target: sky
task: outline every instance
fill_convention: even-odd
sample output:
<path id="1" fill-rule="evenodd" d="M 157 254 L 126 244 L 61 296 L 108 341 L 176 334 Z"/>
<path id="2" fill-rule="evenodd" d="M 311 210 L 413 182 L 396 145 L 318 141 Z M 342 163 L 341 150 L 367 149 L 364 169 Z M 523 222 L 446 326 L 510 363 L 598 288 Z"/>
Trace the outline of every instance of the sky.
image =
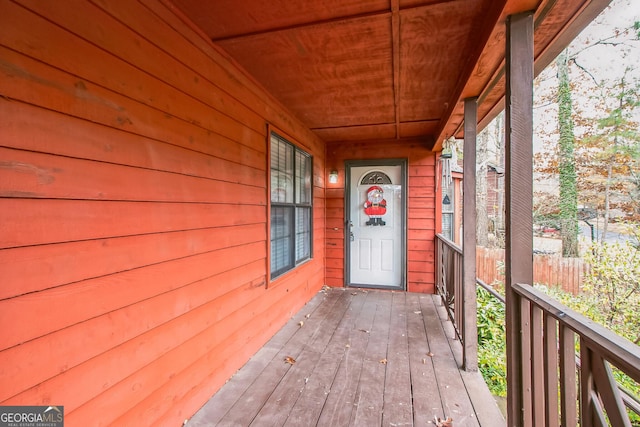
<path id="1" fill-rule="evenodd" d="M 640 0 L 613 0 L 608 8 L 586 28 L 571 44 L 568 49 L 570 57 L 575 57 L 576 63 L 588 70 L 588 74 L 573 65 L 569 67 L 572 90 L 572 100 L 574 112 L 574 129 L 578 138 L 587 128 L 582 127 L 576 123 L 576 111 L 580 110 L 580 117 L 596 120 L 607 115 L 606 102 L 593 96 L 599 93 L 596 82 L 619 80 L 627 67 L 633 70 L 626 76 L 640 80 L 640 41 L 634 40 L 632 35 L 614 38 L 618 46 L 608 45 L 584 48 L 599 40 L 608 40 L 622 29 L 631 27 L 635 21 L 640 21 Z M 536 78 L 534 93 L 534 152 L 546 154 L 555 150 L 558 138 L 557 129 L 557 105 L 555 101 L 557 82 L 556 70 L 553 63 Z M 556 179 L 545 179 L 539 174 L 535 186 L 536 191 L 557 193 L 559 185 Z M 640 121 L 640 111 L 637 120 Z"/>
<path id="2" fill-rule="evenodd" d="M 610 5 L 568 47 L 570 57 L 575 58 L 576 64 L 588 71 L 588 73 L 575 66 L 570 66 L 569 70 L 572 87 L 572 99 L 575 110 L 581 110 L 583 117 L 597 118 L 604 116 L 602 101 L 594 98 L 598 91 L 597 83 L 619 80 L 627 67 L 633 71 L 627 75 L 640 81 L 640 41 L 633 40 L 633 36 L 611 38 L 622 29 L 631 27 L 635 21 L 640 21 L 640 0 L 613 0 Z M 543 150 L 545 145 L 554 144 L 557 139 L 556 131 L 557 125 L 557 106 L 554 102 L 557 84 L 556 71 L 553 63 L 537 77 L 534 92 L 534 151 Z M 609 44 L 586 48 L 599 40 L 615 41 L 616 46 Z M 577 127 L 576 134 L 581 131 Z"/>
<path id="3" fill-rule="evenodd" d="M 636 21 L 640 21 L 640 0 L 613 0 L 608 8 L 577 37 L 572 44 L 571 50 L 578 50 L 587 43 L 609 38 L 616 33 L 616 29 L 628 28 Z M 626 38 L 621 38 L 620 41 L 626 40 L 627 44 L 616 47 L 610 46 L 603 46 L 591 48 L 578 56 L 577 60 L 587 65 L 593 72 L 602 77 L 619 76 L 624 67 L 629 65 L 636 69 L 636 76 L 640 75 L 640 47 L 638 42 L 634 42 Z M 627 56 L 623 58 L 622 51 L 627 51 Z M 635 48 L 628 46 L 636 44 Z"/>
<path id="4" fill-rule="evenodd" d="M 585 50 L 577 56 L 576 61 L 588 70 L 599 82 L 605 79 L 619 79 L 626 67 L 634 68 L 634 75 L 640 82 L 640 41 L 631 41 L 627 38 L 626 42 L 616 47 L 609 45 L 590 48 Z M 553 63 L 536 78 L 534 110 L 534 151 L 538 152 L 544 149 L 544 145 L 555 144 L 558 139 L 552 135 L 557 130 L 557 106 L 550 100 L 555 96 L 557 83 L 556 73 Z M 598 40 L 602 40 L 616 34 L 616 29 L 628 28 L 635 22 L 640 20 L 640 0 L 613 0 L 610 4 L 574 41 L 569 48 L 570 52 L 581 50 L 588 44 Z M 599 115 L 595 106 L 589 106 L 595 102 L 589 95 L 595 94 L 596 86 L 589 76 L 582 72 L 575 66 L 570 71 L 572 81 L 580 83 L 583 87 L 582 91 L 583 95 L 574 94 L 574 106 L 592 112 L 594 117 Z M 490 138 L 490 152 L 497 157 L 494 139 Z M 488 129 L 493 126 L 489 124 Z"/>

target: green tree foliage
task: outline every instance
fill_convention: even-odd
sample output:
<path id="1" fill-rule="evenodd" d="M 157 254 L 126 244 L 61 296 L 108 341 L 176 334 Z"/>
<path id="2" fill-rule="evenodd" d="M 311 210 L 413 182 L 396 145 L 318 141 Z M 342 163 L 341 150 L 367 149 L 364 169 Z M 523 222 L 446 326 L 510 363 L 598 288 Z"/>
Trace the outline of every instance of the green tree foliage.
<path id="1" fill-rule="evenodd" d="M 534 160 L 534 168 L 538 181 L 547 185 L 545 192 L 540 192 L 534 201 L 539 225 L 552 225 L 561 229 L 563 234 L 563 251 L 566 255 L 571 249 L 569 242 L 574 229 L 572 222 L 564 225 L 566 221 L 573 221 L 573 206 L 586 207 L 598 212 L 604 219 L 605 227 L 614 216 L 623 214 L 640 221 L 640 161 L 638 157 L 638 121 L 640 110 L 637 100 L 638 84 L 634 79 L 640 72 L 637 59 L 640 39 L 640 22 L 636 21 L 620 27 L 604 24 L 601 29 L 578 39 L 563 53 L 549 70 L 545 70 L 536 81 L 536 107 L 539 116 L 535 131 L 542 145 Z M 575 159 L 573 165 L 576 176 L 577 204 L 574 204 L 571 156 Z M 548 191 L 549 183 L 556 184 L 560 194 Z M 575 140 L 572 154 L 570 137 L 572 129 Z M 608 64 L 627 64 L 620 67 L 604 66 Z M 558 76 L 558 86 L 554 85 L 553 74 Z M 618 0 L 620 10 L 625 7 L 623 0 Z M 596 66 L 593 57 L 603 58 Z M 566 62 L 570 79 L 563 69 Z M 605 228 L 601 238 L 607 237 Z"/>
<path id="2" fill-rule="evenodd" d="M 505 308 L 503 304 L 487 291 L 479 286 L 477 289 L 477 300 L 478 358 L 479 369 L 492 394 L 496 396 L 502 397 L 506 396 L 506 339 L 504 330 L 505 318 Z"/>
<path id="3" fill-rule="evenodd" d="M 640 271 L 640 249 L 630 241 L 611 244 L 601 244 L 594 242 L 586 258 L 591 267 L 584 280 L 583 287 L 579 295 L 568 293 L 557 287 L 536 286 L 563 304 L 605 326 L 619 335 L 635 343 L 640 344 Z M 506 366 L 505 361 L 506 345 L 504 332 L 505 312 L 504 305 L 484 289 L 478 288 L 477 294 L 478 310 L 478 344 L 479 368 L 492 393 L 502 397 L 506 391 Z M 614 374 L 618 383 L 636 395 L 640 395 L 640 386 L 628 377 L 617 371 Z M 640 227 L 636 226 L 634 232 L 640 236 Z"/>
<path id="4" fill-rule="evenodd" d="M 589 204 L 598 207 L 603 213 L 607 225 L 611 208 L 618 208 L 630 216 L 634 214 L 636 220 L 640 220 L 640 134 L 638 130 L 637 111 L 640 106 L 640 84 L 628 77 L 629 69 L 621 78 L 614 82 L 602 83 L 598 101 L 603 107 L 601 115 L 593 123 L 587 136 L 580 141 L 580 168 L 583 172 L 580 189 L 585 199 L 589 198 Z"/>
<path id="5" fill-rule="evenodd" d="M 585 314 L 606 326 L 613 331 L 637 344 L 640 343 L 640 290 L 640 251 L 629 241 L 612 244 L 605 243 L 593 245 L 591 250 L 584 259 L 590 264 L 591 271 L 585 279 L 581 298 L 586 309 Z"/>

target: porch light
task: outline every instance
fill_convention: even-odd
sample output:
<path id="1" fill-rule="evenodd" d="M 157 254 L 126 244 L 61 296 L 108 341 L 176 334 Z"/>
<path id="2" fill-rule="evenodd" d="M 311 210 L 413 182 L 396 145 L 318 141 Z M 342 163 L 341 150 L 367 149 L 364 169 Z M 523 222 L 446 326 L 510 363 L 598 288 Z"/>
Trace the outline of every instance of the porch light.
<path id="1" fill-rule="evenodd" d="M 338 182 L 338 172 L 337 170 L 333 170 L 329 173 L 329 177 L 328 179 L 329 183 L 333 184 L 337 184 Z"/>

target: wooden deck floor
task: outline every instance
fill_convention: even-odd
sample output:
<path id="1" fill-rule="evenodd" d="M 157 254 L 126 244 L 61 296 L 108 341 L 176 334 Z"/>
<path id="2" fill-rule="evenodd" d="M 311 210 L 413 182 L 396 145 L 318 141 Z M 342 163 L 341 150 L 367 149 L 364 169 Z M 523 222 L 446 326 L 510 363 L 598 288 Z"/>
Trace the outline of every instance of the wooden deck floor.
<path id="1" fill-rule="evenodd" d="M 435 426 L 434 417 L 452 418 L 454 426 L 504 426 L 505 422 L 479 373 L 470 373 L 459 370 L 459 342 L 452 340 L 452 330 L 437 297 L 432 295 L 352 289 L 324 289 L 295 316 L 187 422 L 187 426 L 386 426 Z M 254 327 L 261 327 L 257 320 Z"/>

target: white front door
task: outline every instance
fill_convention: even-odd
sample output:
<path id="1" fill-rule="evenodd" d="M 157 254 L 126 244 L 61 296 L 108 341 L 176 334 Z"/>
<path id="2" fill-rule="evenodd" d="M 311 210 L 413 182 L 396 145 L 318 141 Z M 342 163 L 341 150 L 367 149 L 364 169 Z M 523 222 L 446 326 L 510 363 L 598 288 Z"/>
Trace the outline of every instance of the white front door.
<path id="1" fill-rule="evenodd" d="M 401 164 L 390 166 L 350 166 L 349 204 L 348 208 L 349 216 L 347 223 L 350 230 L 347 240 L 349 256 L 349 285 L 403 289 L 404 281 L 403 229 L 404 225 L 403 214 L 403 181 Z"/>

